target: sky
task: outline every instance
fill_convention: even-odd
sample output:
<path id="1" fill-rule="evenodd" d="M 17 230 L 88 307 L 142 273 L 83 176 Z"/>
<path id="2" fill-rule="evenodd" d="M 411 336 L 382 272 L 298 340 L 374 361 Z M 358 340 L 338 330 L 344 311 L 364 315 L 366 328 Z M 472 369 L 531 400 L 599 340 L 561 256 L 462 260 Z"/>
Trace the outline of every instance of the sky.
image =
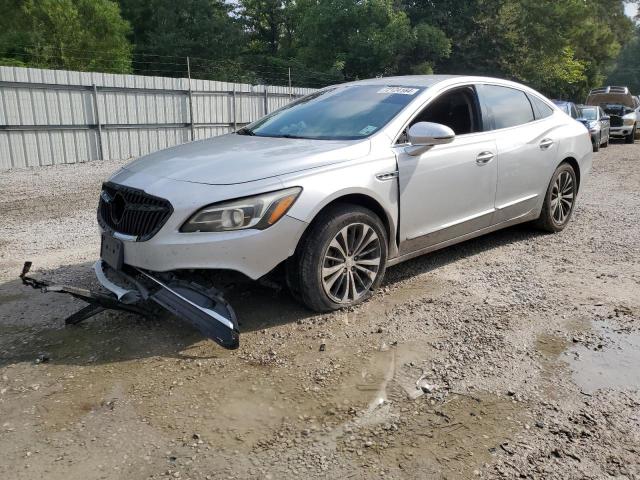
<path id="1" fill-rule="evenodd" d="M 631 17 L 635 17 L 635 16 L 637 13 L 638 6 L 635 4 L 629 4 L 629 3 L 625 5 L 625 10 L 628 16 L 629 15 Z"/>

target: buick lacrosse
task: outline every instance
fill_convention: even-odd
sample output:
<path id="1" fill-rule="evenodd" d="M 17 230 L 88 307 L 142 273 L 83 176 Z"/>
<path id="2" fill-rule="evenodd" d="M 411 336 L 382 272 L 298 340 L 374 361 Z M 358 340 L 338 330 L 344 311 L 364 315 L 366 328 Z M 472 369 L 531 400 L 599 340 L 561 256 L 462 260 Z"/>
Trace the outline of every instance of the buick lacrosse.
<path id="1" fill-rule="evenodd" d="M 98 221 L 102 231 L 101 260 L 94 266 L 99 279 L 125 309 L 151 298 L 204 331 L 213 324 L 210 336 L 226 346 L 237 346 L 237 325 L 233 311 L 218 292 L 186 278 L 186 271 L 223 269 L 236 271 L 256 280 L 282 265 L 291 293 L 311 310 L 328 311 L 361 303 L 381 284 L 386 268 L 412 258 L 514 224 L 528 222 L 551 233 L 563 230 L 571 219 L 579 189 L 592 165 L 592 146 L 589 132 L 538 92 L 517 83 L 491 78 L 435 75 L 386 78 L 360 81 L 321 89 L 233 133 L 155 152 L 126 165 L 105 183 L 99 200 Z"/>

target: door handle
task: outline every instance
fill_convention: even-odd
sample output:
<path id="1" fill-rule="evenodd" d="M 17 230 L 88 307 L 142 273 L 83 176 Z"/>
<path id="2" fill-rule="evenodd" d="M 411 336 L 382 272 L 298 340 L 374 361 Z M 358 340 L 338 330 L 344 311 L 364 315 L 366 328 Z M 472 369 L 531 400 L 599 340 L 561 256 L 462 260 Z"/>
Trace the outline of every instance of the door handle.
<path id="1" fill-rule="evenodd" d="M 491 152 L 490 151 L 486 151 L 479 154 L 476 159 L 476 163 L 479 165 L 484 165 L 488 163 L 493 159 L 495 155 Z"/>
<path id="2" fill-rule="evenodd" d="M 541 141 L 539 145 L 540 149 L 545 150 L 551 147 L 554 143 L 555 142 L 551 139 L 547 138 Z"/>

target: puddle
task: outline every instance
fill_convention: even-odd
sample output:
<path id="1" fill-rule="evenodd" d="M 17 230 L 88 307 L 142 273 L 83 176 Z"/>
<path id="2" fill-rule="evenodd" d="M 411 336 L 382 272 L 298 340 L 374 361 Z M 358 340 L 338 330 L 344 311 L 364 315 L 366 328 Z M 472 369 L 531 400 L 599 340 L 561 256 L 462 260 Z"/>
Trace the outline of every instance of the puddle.
<path id="1" fill-rule="evenodd" d="M 574 382 L 579 385 L 584 392 L 591 393 L 596 390 L 609 388 L 623 390 L 635 390 L 640 389 L 640 333 L 623 333 L 614 331 L 610 326 L 594 325 L 594 331 L 602 338 L 601 349 L 597 345 L 590 348 L 580 344 L 569 349 L 569 364 L 573 370 L 572 375 Z"/>
<path id="2" fill-rule="evenodd" d="M 573 381 L 584 393 L 592 393 L 599 389 L 635 390 L 640 389 L 640 332 L 626 332 L 616 331 L 610 324 L 593 323 L 587 335 L 579 336 L 580 341 L 575 343 L 553 335 L 545 334 L 538 336 L 535 348 L 544 355 L 541 361 L 543 367 L 542 376 L 545 394 L 553 399 L 557 393 L 553 383 L 558 381 L 558 361 L 565 362 L 564 367 L 569 369 Z"/>

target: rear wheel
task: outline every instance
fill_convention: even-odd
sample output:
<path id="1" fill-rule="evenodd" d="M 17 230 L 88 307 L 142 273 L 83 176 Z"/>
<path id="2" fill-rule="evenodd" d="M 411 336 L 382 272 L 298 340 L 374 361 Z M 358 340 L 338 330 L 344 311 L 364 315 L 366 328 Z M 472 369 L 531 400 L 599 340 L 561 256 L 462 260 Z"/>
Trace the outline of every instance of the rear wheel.
<path id="1" fill-rule="evenodd" d="M 601 142 L 601 138 L 600 136 L 594 140 L 593 145 L 593 152 L 598 152 L 600 148 Z"/>
<path id="2" fill-rule="evenodd" d="M 572 215 L 575 203 L 577 192 L 577 183 L 576 174 L 572 166 L 567 163 L 563 163 L 557 168 L 552 177 L 548 187 L 540 217 L 536 220 L 535 225 L 541 229 L 553 233 L 562 231 L 568 223 Z"/>
<path id="3" fill-rule="evenodd" d="M 323 211 L 310 227 L 287 266 L 287 282 L 294 295 L 310 309 L 318 311 L 329 311 L 355 305 L 367 299 L 380 284 L 384 276 L 387 256 L 387 237 L 385 228 L 378 216 L 368 209 L 357 205 L 340 204 Z"/>

